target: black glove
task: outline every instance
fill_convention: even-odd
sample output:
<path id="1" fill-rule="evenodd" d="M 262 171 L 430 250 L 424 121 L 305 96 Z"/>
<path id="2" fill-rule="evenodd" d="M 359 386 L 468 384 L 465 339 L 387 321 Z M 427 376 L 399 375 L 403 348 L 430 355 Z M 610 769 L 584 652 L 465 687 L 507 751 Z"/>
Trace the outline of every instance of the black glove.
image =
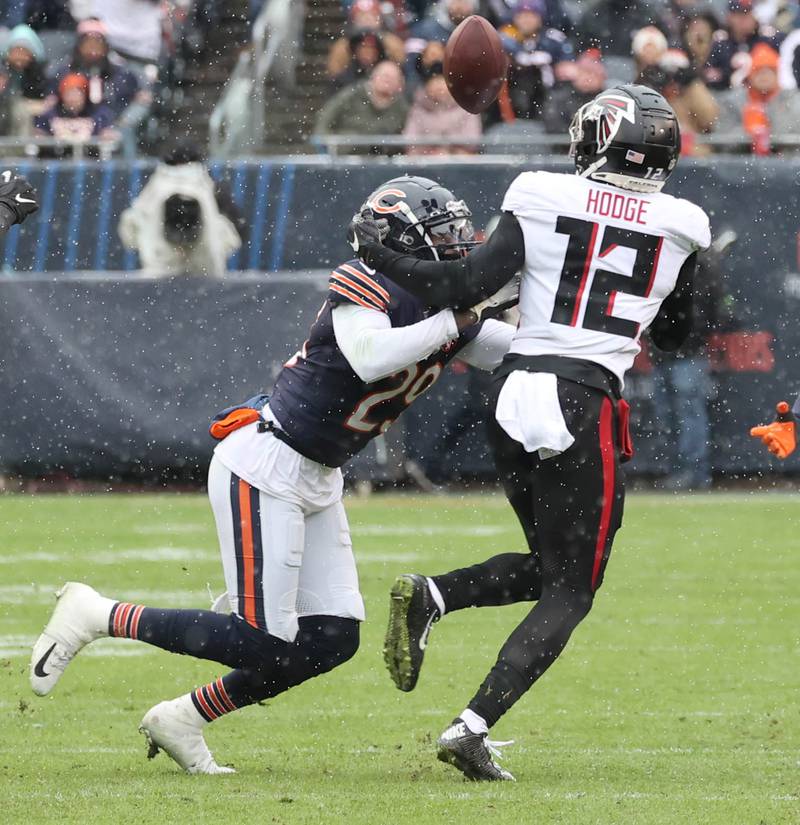
<path id="1" fill-rule="evenodd" d="M 363 207 L 360 212 L 355 215 L 348 226 L 347 239 L 353 250 L 362 260 L 369 264 L 369 247 L 380 246 L 388 233 L 389 229 L 388 221 L 383 218 L 376 220 L 371 209 L 367 207 Z"/>
<path id="2" fill-rule="evenodd" d="M 27 216 L 37 211 L 38 207 L 35 197 L 35 192 L 32 186 L 25 177 L 17 176 L 10 170 L 5 170 L 0 175 L 0 205 L 11 213 L 11 219 L 7 221 L 7 225 L 20 224 L 25 220 Z"/>

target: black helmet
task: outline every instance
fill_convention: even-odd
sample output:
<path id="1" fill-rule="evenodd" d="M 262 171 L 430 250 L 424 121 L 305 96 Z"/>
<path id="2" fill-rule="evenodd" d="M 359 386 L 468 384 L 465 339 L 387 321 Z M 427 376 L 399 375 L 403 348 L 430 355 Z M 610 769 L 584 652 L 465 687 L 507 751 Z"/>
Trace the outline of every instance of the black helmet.
<path id="1" fill-rule="evenodd" d="M 434 181 L 423 177 L 405 175 L 391 180 L 378 187 L 369 197 L 362 208 L 370 208 L 376 218 L 385 218 L 389 225 L 389 232 L 383 243 L 393 250 L 427 260 L 439 260 L 444 257 L 461 257 L 475 245 L 471 213 L 462 199 L 458 201 L 452 192 Z"/>
<path id="2" fill-rule="evenodd" d="M 627 84 L 608 89 L 580 108 L 574 116 L 570 128 L 570 156 L 574 158 L 578 174 L 589 179 L 640 192 L 659 192 L 677 163 L 680 150 L 680 132 L 676 116 L 671 106 L 661 94 L 646 86 Z"/>

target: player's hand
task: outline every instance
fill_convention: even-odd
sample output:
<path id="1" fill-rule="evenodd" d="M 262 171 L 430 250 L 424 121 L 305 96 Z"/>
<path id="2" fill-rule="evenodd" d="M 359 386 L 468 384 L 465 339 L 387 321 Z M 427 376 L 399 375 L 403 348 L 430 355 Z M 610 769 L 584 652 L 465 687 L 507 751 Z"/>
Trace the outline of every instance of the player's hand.
<path id="1" fill-rule="evenodd" d="M 366 250 L 370 245 L 381 245 L 389 230 L 388 221 L 383 218 L 376 220 L 370 207 L 364 207 L 353 218 L 348 227 L 347 234 L 347 239 L 356 254 L 363 258 Z"/>
<path id="2" fill-rule="evenodd" d="M 38 205 L 33 187 L 25 177 L 16 175 L 10 170 L 5 170 L 0 175 L 0 204 L 11 212 L 13 217 L 12 225 L 22 223 L 27 216 L 37 211 Z"/>
<path id="3" fill-rule="evenodd" d="M 501 315 L 504 311 L 518 304 L 519 300 L 520 283 L 521 281 L 519 276 L 515 275 L 511 280 L 493 295 L 471 308 L 471 310 L 477 317 L 478 321 L 483 320 Z"/>
<path id="4" fill-rule="evenodd" d="M 750 435 L 759 438 L 767 446 L 768 450 L 782 460 L 787 457 L 796 449 L 796 427 L 794 418 L 787 402 L 781 402 L 776 406 L 777 414 L 776 421 L 768 425 L 757 426 L 750 429 Z"/>

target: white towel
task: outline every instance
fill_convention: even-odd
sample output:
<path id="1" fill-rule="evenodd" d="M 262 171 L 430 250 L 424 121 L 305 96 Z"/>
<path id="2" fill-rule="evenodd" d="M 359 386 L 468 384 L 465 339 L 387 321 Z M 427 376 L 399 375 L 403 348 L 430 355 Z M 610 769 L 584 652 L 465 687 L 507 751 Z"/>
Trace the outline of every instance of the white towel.
<path id="1" fill-rule="evenodd" d="M 509 375 L 499 395 L 495 413 L 496 419 L 505 432 L 513 439 L 523 445 L 527 452 L 538 451 L 540 459 L 550 458 L 565 451 L 574 443 L 574 438 L 567 428 L 558 398 L 557 385 L 557 376 L 551 373 L 535 373 L 517 369 Z"/>

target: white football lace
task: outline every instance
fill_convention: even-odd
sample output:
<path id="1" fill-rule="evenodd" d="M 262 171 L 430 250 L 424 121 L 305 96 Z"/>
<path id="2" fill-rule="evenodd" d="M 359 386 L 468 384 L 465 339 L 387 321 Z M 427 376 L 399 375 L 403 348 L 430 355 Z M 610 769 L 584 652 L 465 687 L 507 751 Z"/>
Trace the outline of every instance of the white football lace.
<path id="1" fill-rule="evenodd" d="M 501 749 L 515 744 L 515 740 L 500 741 L 490 740 L 487 735 L 484 740 L 484 743 L 492 755 L 493 759 L 502 760 L 503 756 Z"/>

